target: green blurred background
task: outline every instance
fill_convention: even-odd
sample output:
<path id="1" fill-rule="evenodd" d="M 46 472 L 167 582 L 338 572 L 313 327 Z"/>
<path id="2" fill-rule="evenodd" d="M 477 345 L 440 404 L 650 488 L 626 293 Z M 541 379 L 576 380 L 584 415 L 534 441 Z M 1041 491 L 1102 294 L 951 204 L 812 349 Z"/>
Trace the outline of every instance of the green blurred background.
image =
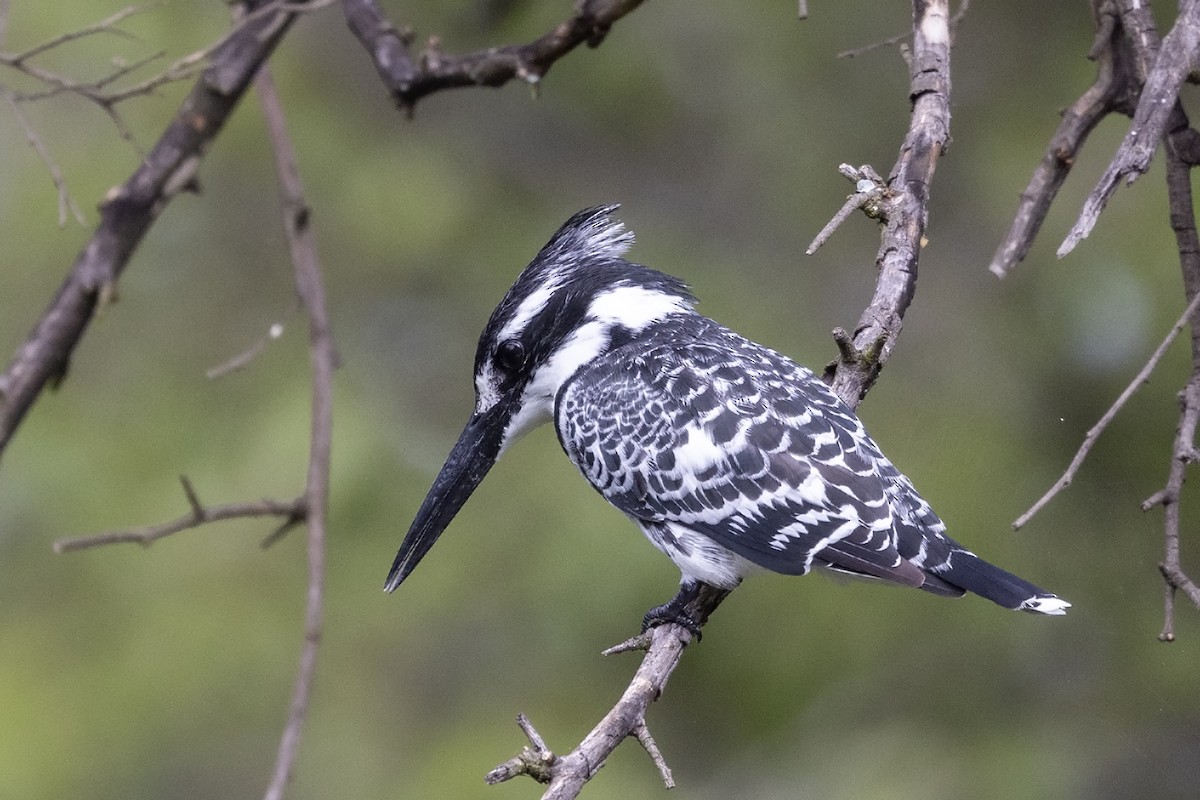
<path id="1" fill-rule="evenodd" d="M 802 251 L 851 189 L 835 168 L 843 161 L 889 171 L 907 122 L 906 71 L 895 48 L 839 60 L 835 54 L 906 30 L 907 2 L 809 2 L 811 19 L 797 21 L 793 2 L 651 2 L 617 25 L 599 50 L 580 50 L 553 67 L 537 100 L 524 87 L 446 92 L 422 102 L 412 122 L 396 111 L 335 6 L 300 21 L 271 62 L 289 116 L 316 225 L 339 352 L 326 633 L 292 798 L 533 798 L 540 790 L 527 780 L 485 788 L 481 776 L 524 744 L 512 717 L 525 711 L 555 749 L 573 746 L 624 688 L 637 659 L 597 655 L 635 630 L 643 610 L 673 594 L 678 572 L 578 477 L 544 428 L 506 455 L 412 579 L 392 597 L 380 589 L 397 544 L 472 404 L 471 366 L 477 333 L 511 280 L 564 218 L 583 206 L 612 201 L 639 238 L 633 258 L 689 280 L 708 314 L 817 368 L 835 355 L 830 329 L 853 326 L 874 285 L 875 225 L 856 216 L 813 258 Z M 1092 81 L 1086 3 L 974 3 L 954 50 L 953 143 L 935 177 L 919 290 L 894 357 L 861 410 L 870 430 L 968 546 L 1076 603 L 1061 620 L 1010 614 L 984 602 L 826 579 L 766 577 L 745 585 L 719 610 L 649 718 L 685 798 L 1193 798 L 1200 794 L 1200 616 L 1181 599 L 1176 644 L 1155 641 L 1161 622 L 1161 513 L 1137 507 L 1164 483 L 1189 354 L 1182 340 L 1098 445 L 1074 486 L 1017 535 L 1009 524 L 1058 477 L 1086 432 L 1136 371 L 1184 307 L 1160 168 L 1116 196 L 1095 233 L 1063 262 L 1052 254 L 1125 129 L 1116 118 L 1098 128 L 1029 259 L 1002 283 L 985 269 L 1063 107 Z M 261 551 L 270 522 L 238 522 L 186 532 L 144 550 L 132 545 L 54 556 L 54 538 L 163 521 L 187 510 L 176 476 L 187 474 L 206 503 L 295 495 L 304 480 L 308 427 L 308 366 L 260 113 L 250 97 L 202 164 L 202 195 L 177 198 L 152 230 L 121 281 L 120 298 L 89 330 L 62 389 L 39 400 L 0 467 L 0 798 L 254 798 L 267 785 L 300 648 L 306 568 L 303 531 Z M 0 115 L 0 351 L 22 342 L 96 222 L 95 203 L 135 169 L 139 156 L 93 105 L 68 97 L 25 107 L 90 223 L 57 228 L 54 186 L 10 112 Z M 164 48 L 172 59 L 211 42 L 228 27 L 224 3 L 174 0 L 125 23 L 140 39 L 97 37 L 49 54 L 39 63 L 84 77 Z M 570 2 L 433 2 L 383 3 L 392 20 L 441 37 L 448 52 L 532 39 L 569 14 Z M 115 11 L 127 0 L 13 1 L 5 46 L 12 52 Z M 625 745 L 583 794 L 592 799 L 664 796 L 656 772 L 637 745 Z M 121 106 L 141 146 L 148 148 L 175 110 L 185 85 Z M 250 346 L 278 321 L 287 332 L 246 370 L 209 382 L 204 371 Z M 1185 565 L 1195 569 L 1197 499 L 1185 500 Z"/>

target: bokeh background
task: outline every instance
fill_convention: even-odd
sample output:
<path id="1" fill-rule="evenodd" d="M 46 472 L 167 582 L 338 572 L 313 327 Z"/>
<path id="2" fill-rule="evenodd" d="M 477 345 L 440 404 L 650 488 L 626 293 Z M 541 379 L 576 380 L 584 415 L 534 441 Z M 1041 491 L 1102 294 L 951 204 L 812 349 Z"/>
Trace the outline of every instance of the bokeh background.
<path id="1" fill-rule="evenodd" d="M 567 215 L 586 205 L 621 201 L 638 260 L 689 280 L 708 314 L 817 368 L 835 355 L 830 329 L 853 326 L 873 287 L 877 229 L 857 215 L 813 258 L 802 251 L 851 190 L 836 165 L 869 163 L 887 174 L 907 123 L 906 68 L 894 47 L 843 60 L 835 54 L 905 31 L 911 13 L 906 2 L 812 2 L 805 22 L 789 2 L 658 2 L 622 20 L 598 50 L 579 50 L 552 68 L 537 99 L 525 87 L 447 92 L 423 101 L 411 122 L 394 109 L 336 6 L 300 21 L 273 59 L 314 213 L 339 352 L 326 633 L 292 798 L 528 798 L 539 792 L 528 780 L 485 788 L 481 776 L 524 744 L 512 717 L 525 711 L 555 749 L 573 746 L 625 687 L 636 657 L 599 657 L 674 591 L 678 572 L 573 472 L 548 429 L 536 432 L 505 456 L 411 580 L 390 597 L 380 587 L 397 545 L 472 404 L 471 364 L 478 330 L 515 275 Z M 1028 260 L 1002 282 L 985 269 L 1063 107 L 1092 81 L 1087 3 L 973 3 L 954 50 L 953 143 L 935 177 L 918 293 L 894 357 L 860 411 L 870 430 L 967 545 L 1076 603 L 1061 620 L 1007 613 L 979 599 L 950 600 L 871 584 L 767 576 L 745 585 L 720 609 L 649 717 L 685 798 L 1195 798 L 1200 790 L 1200 614 L 1181 603 L 1177 643 L 1161 645 L 1161 514 L 1138 506 L 1164 483 L 1189 353 L 1182 340 L 1097 446 L 1075 484 L 1018 535 L 1009 526 L 1058 476 L 1089 428 L 1142 364 L 1184 306 L 1159 163 L 1134 187 L 1120 189 L 1094 234 L 1063 262 L 1053 253 L 1125 129 L 1115 118 L 1096 131 Z M 202 194 L 173 202 L 130 263 L 114 305 L 90 328 L 61 390 L 41 398 L 0 465 L 0 798 L 225 798 L 258 796 L 268 781 L 299 652 L 305 581 L 303 532 L 262 551 L 271 522 L 243 521 L 186 532 L 154 545 L 53 555 L 54 538 L 164 521 L 187 510 L 176 476 L 186 473 L 209 504 L 297 493 L 305 475 L 309 396 L 304 317 L 297 316 L 272 164 L 257 104 L 245 102 L 201 167 Z M 96 222 L 95 203 L 135 169 L 139 156 L 96 107 L 67 96 L 25 108 L 89 220 L 58 228 L 52 181 L 9 112 L 0 113 L 0 351 L 13 352 L 33 325 Z M 127 21 L 135 39 L 97 36 L 49 54 L 39 63 L 84 77 L 164 48 L 172 59 L 213 41 L 228 27 L 225 3 L 175 0 Z M 384 2 L 386 13 L 454 52 L 535 38 L 570 12 L 567 1 Z M 102 18 L 126 0 L 13 1 L 4 45 L 10 52 Z M 589 799 L 663 796 L 657 774 L 637 745 L 625 745 L 584 792 Z M 175 85 L 121 107 L 142 148 L 151 146 L 187 87 Z M 286 333 L 246 370 L 210 382 L 204 371 L 250 346 L 278 321 Z M 1185 500 L 1185 565 L 1198 571 L 1195 496 Z"/>

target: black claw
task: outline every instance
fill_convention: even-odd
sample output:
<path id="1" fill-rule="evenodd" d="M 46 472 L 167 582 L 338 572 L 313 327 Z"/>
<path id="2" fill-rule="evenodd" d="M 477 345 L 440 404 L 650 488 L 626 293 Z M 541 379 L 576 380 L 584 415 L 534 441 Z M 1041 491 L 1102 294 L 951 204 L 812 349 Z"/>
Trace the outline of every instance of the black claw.
<path id="1" fill-rule="evenodd" d="M 686 606 L 698 597 L 700 584 L 696 583 L 681 585 L 679 592 L 668 602 L 652 608 L 644 615 L 641 629 L 643 633 L 651 628 L 670 623 L 681 625 L 691 632 L 696 641 L 700 641 L 702 637 L 701 630 L 702 623 L 686 610 Z"/>

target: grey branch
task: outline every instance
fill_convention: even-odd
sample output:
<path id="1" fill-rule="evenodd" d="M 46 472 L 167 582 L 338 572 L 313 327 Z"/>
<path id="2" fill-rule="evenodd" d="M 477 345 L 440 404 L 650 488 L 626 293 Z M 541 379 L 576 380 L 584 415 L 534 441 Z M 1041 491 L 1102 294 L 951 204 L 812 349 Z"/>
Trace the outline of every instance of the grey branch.
<path id="1" fill-rule="evenodd" d="M 825 376 L 836 393 L 852 407 L 856 407 L 872 386 L 891 353 L 902 327 L 903 317 L 915 293 L 920 251 L 924 244 L 929 189 L 938 160 L 949 139 L 950 111 L 950 24 L 948 0 L 914 3 L 913 45 L 909 62 L 912 111 L 908 129 L 897 160 L 887 181 L 887 192 L 877 211 L 885 222 L 876 261 L 879 271 L 875 292 L 851 336 L 853 357 L 847 357 L 848 349 L 840 345 L 841 357 L 827 367 Z"/>
<path id="2" fill-rule="evenodd" d="M 1193 315 L 1191 323 L 1192 374 L 1179 396 L 1180 416 L 1172 451 L 1166 484 L 1163 489 L 1143 503 L 1143 511 L 1161 505 L 1164 510 L 1164 557 L 1159 566 L 1164 580 L 1164 624 L 1159 636 L 1160 641 L 1169 642 L 1174 640 L 1175 593 L 1180 590 L 1200 609 L 1200 589 L 1183 570 L 1181 562 L 1180 520 L 1180 502 L 1188 465 L 1197 460 L 1196 439 L 1197 424 L 1200 419 L 1200 321 Z M 1171 225 L 1175 234 L 1185 292 L 1194 305 L 1200 297 L 1200 236 L 1197 232 L 1189 164 L 1168 144 L 1167 151 L 1167 180 Z"/>
<path id="3" fill-rule="evenodd" d="M 327 512 L 330 482 L 333 406 L 333 376 L 338 362 L 330 330 L 324 286 L 311 218 L 298 171 L 294 148 L 287 130 L 279 97 L 268 69 L 264 65 L 255 81 L 274 155 L 281 188 L 284 227 L 290 252 L 298 295 L 308 317 L 311 378 L 311 420 L 309 461 L 303 498 L 307 509 L 307 543 L 308 581 L 303 642 L 286 725 L 281 738 L 272 777 L 264 800 L 282 800 L 290 781 L 313 688 L 317 655 L 323 629 L 323 602 L 325 577 Z"/>
<path id="4" fill-rule="evenodd" d="M 668 787 L 673 785 L 670 770 L 646 728 L 645 715 L 650 704 L 660 696 L 692 637 L 688 629 L 669 623 L 648 631 L 646 655 L 627 688 L 614 706 L 575 749 L 562 756 L 555 755 L 526 720 L 522 726 L 534 748 L 525 747 L 522 753 L 488 773 L 484 780 L 491 784 L 503 782 L 523 773 L 549 785 L 541 800 L 564 800 L 577 797 L 585 784 L 599 771 L 608 757 L 625 738 L 632 736 L 642 743 Z M 706 591 L 687 608 L 703 621 L 728 593 L 706 587 Z"/>
<path id="5" fill-rule="evenodd" d="M 109 191 L 100 209 L 100 222 L 88 243 L 84 246 L 52 302 L 0 378 L 0 455 L 43 389 L 58 385 L 66 374 L 72 353 L 90 324 L 99 306 L 115 292 L 116 284 L 136 248 L 164 208 L 181 192 L 191 187 L 201 160 L 242 96 L 258 68 L 271 53 L 294 19 L 295 11 L 277 10 L 270 13 L 253 13 L 271 4 L 259 0 L 245 4 L 252 14 L 215 50 L 207 67 L 152 150 L 126 182 Z"/>
<path id="6" fill-rule="evenodd" d="M 1062 119 L 1028 185 L 1022 194 L 1016 214 L 989 267 L 993 274 L 1003 277 L 1025 258 L 1043 224 L 1050 207 L 1066 179 L 1090 133 L 1104 117 L 1115 111 L 1132 114 L 1139 84 L 1136 72 L 1136 59 L 1114 8 L 1094 9 L 1097 32 L 1089 57 L 1097 62 L 1097 74 L 1094 83 L 1062 113 Z"/>
<path id="7" fill-rule="evenodd" d="M 193 486 L 186 477 L 181 476 L 180 480 L 190 508 L 189 514 L 162 524 L 136 528 L 118 530 L 85 536 L 60 538 L 53 543 L 55 553 L 62 553 L 121 543 L 132 543 L 148 546 L 165 537 L 209 523 L 241 518 L 271 516 L 284 518 L 281 528 L 289 528 L 303 521 L 307 515 L 307 508 L 303 498 L 286 501 L 267 499 L 251 502 L 229 504 L 214 506 L 205 506 L 199 501 Z"/>
<path id="8" fill-rule="evenodd" d="M 1200 609 L 1200 589 L 1181 568 L 1179 504 L 1187 464 L 1196 459 L 1195 435 L 1200 409 L 1200 245 L 1190 182 L 1190 168 L 1200 164 L 1200 134 L 1193 130 L 1177 94 L 1183 81 L 1192 78 L 1192 66 L 1200 52 L 1200 1 L 1182 2 L 1172 31 L 1161 41 L 1148 5 L 1134 0 L 1091 0 L 1097 32 L 1089 56 L 1099 64 L 1094 84 L 1068 109 L 1022 199 L 1015 218 L 989 269 L 1002 278 L 1028 251 L 1056 195 L 1091 130 L 1107 114 L 1117 112 L 1134 117 L 1130 129 L 1058 254 L 1064 255 L 1089 233 L 1122 177 L 1129 182 L 1145 172 L 1160 140 L 1164 144 L 1170 221 L 1176 237 L 1187 302 L 1185 310 L 1151 357 L 1100 420 L 1089 430 L 1066 471 L 1034 505 L 1013 523 L 1016 529 L 1023 526 L 1060 492 L 1071 484 L 1098 438 L 1154 370 L 1178 334 L 1189 325 L 1192 333 L 1192 376 L 1180 395 L 1180 419 L 1165 487 L 1142 503 L 1143 510 L 1164 507 L 1164 559 L 1159 568 L 1164 580 L 1164 625 L 1159 637 L 1164 642 L 1174 640 L 1175 593 L 1181 590 Z"/>
<path id="9" fill-rule="evenodd" d="M 1180 332 L 1188 325 L 1200 304 L 1200 294 L 1197 294 L 1135 377 L 1095 425 L 1087 432 L 1081 445 L 1065 472 L 1039 500 L 1013 523 L 1014 529 L 1020 529 L 1026 524 L 1060 492 L 1071 485 L 1077 473 L 1099 437 L 1107 428 L 1137 390 L 1148 381 L 1150 376 Z"/>
<path id="10" fill-rule="evenodd" d="M 581 44 L 594 48 L 601 43 L 614 23 L 640 6 L 643 0 L 579 0 L 576 14 L 528 44 L 496 47 L 460 56 L 447 55 L 441 52 L 439 40 L 434 36 L 427 43 L 424 51 L 416 60 L 408 53 L 414 37 L 410 31 L 397 29 L 384 17 L 375 0 L 343 0 L 344 13 L 349 27 L 369 53 L 384 84 L 391 92 L 398 106 L 410 113 L 420 99 L 439 90 L 471 86 L 499 87 L 517 78 L 536 88 L 553 64 Z"/>
<path id="11" fill-rule="evenodd" d="M 1131 182 L 1146 171 L 1159 142 L 1166 133 L 1175 133 L 1186 127 L 1186 118 L 1179 103 L 1179 89 L 1192 70 L 1192 64 L 1200 45 L 1200 0 L 1183 0 L 1173 28 L 1163 40 L 1144 83 L 1130 129 L 1105 172 L 1087 199 L 1077 221 L 1058 250 L 1058 257 L 1066 256 L 1092 230 L 1101 213 L 1122 179 Z M 1150 13 L 1144 4 L 1136 4 L 1141 13 Z"/>

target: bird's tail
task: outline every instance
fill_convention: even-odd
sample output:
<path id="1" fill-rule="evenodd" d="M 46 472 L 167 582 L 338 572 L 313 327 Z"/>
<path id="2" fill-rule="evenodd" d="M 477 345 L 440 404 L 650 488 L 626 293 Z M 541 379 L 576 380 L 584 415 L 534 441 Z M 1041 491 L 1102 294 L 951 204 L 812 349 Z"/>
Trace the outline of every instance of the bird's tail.
<path id="1" fill-rule="evenodd" d="M 939 593 L 946 593 L 945 588 L 956 587 L 974 593 L 1009 609 L 1049 615 L 1063 615 L 1072 604 L 984 560 L 965 550 L 954 550 L 946 564 L 931 571 L 936 580 L 927 582 L 927 589 Z M 939 590 L 938 582 L 950 585 Z"/>

